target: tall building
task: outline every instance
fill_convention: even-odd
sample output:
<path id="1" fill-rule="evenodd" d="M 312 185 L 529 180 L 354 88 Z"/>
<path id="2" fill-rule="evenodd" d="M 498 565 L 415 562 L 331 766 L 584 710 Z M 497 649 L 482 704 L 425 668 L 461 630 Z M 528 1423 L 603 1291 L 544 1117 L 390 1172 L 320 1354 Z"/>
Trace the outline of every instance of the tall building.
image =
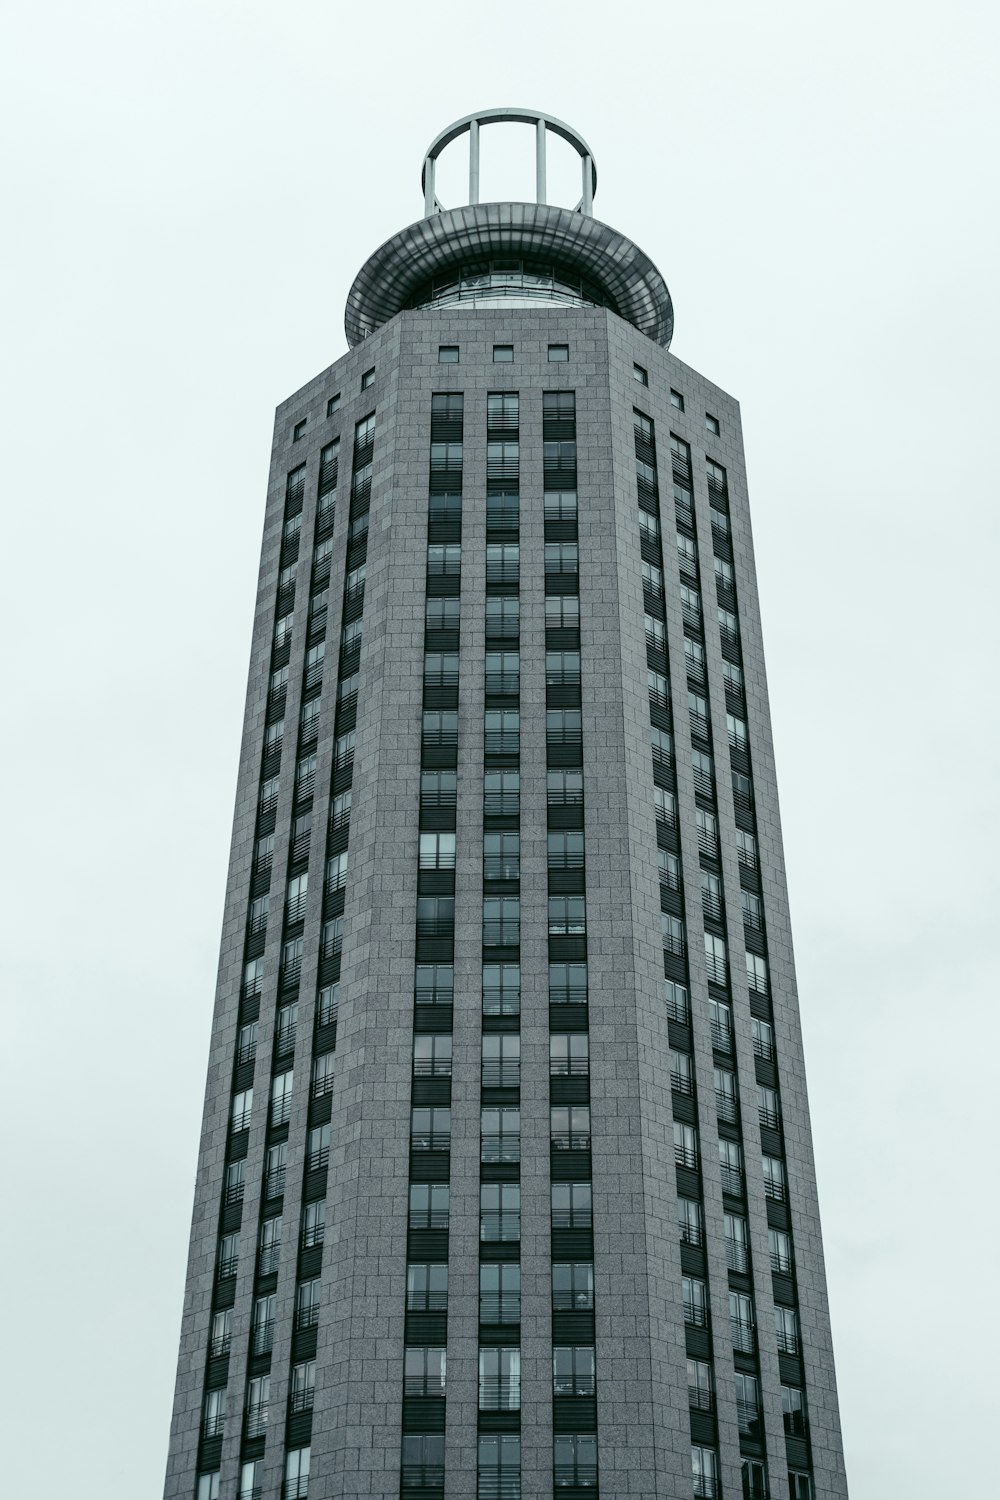
<path id="1" fill-rule="evenodd" d="M 661 274 L 637 246 L 592 216 L 596 168 L 586 143 L 555 119 L 507 109 L 458 122 L 434 142 L 424 164 L 425 217 L 380 246 L 359 273 L 346 302 L 349 352 L 282 404 L 276 418 L 167 1479 L 168 1500 L 470 1500 L 738 1497 L 823 1500 L 846 1496 L 738 404 L 669 352 L 673 307 Z M 510 118 L 535 126 L 537 203 L 479 203 L 479 129 Z M 581 155 L 583 195 L 573 210 L 546 204 L 546 145 L 554 131 Z M 439 151 L 469 133 L 470 205 L 446 211 L 433 184 Z"/>

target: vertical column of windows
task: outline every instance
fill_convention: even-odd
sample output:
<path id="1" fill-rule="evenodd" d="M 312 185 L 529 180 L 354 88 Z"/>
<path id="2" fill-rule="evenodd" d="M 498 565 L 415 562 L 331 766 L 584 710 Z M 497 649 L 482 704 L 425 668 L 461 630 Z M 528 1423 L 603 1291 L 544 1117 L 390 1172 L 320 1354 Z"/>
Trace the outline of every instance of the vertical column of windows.
<path id="1" fill-rule="evenodd" d="M 351 761 L 335 754 L 329 808 L 346 792 L 348 812 L 335 830 L 332 815 L 328 828 L 319 935 L 318 991 L 313 1024 L 301 1213 L 298 1227 L 295 1305 L 285 1437 L 285 1494 L 298 1500 L 308 1494 L 320 1281 L 325 1233 L 333 1067 L 346 873 Z M 332 441 L 321 452 L 288 867 L 265 1182 L 265 1215 L 282 1206 L 293 1079 L 291 1064 L 296 1045 L 308 882 L 308 867 L 315 803 L 320 704 L 327 640 L 333 530 L 339 473 L 339 440 Z M 364 564 L 375 414 L 356 424 L 350 490 L 350 521 L 361 520 L 359 545 L 348 544 L 342 621 L 360 624 L 364 594 Z M 341 656 L 334 722 L 335 741 L 353 740 L 358 663 L 347 673 Z M 251 1348 L 258 1359 L 270 1350 L 275 1288 L 259 1280 L 254 1308 Z"/>
<path id="2" fill-rule="evenodd" d="M 647 662 L 665 989 L 669 1032 L 674 1151 L 678 1198 L 694 1496 L 714 1497 L 718 1490 L 718 1436 L 716 1422 L 716 1387 L 704 1241 L 703 1185 L 689 994 L 687 940 L 683 914 L 682 864 L 676 813 L 676 771 L 665 620 L 665 593 L 659 501 L 659 481 L 654 423 L 649 417 L 634 409 L 633 423 L 647 648 Z M 672 443 L 672 482 L 684 565 L 681 595 L 693 751 L 699 849 L 717 853 L 717 831 L 708 708 L 704 690 L 704 654 L 696 550 L 683 545 L 693 540 L 693 501 L 687 445 Z M 707 922 L 719 923 L 722 914 L 717 885 L 706 892 L 703 876 L 703 899 Z"/>
<path id="3" fill-rule="evenodd" d="M 519 395 L 508 392 L 487 394 L 487 586 L 485 670 L 482 965 L 483 995 L 481 1089 L 479 1332 L 477 1490 L 480 1500 L 517 1500 L 520 1490 L 520 902 L 519 444 Z"/>
<path id="4" fill-rule="evenodd" d="M 707 471 L 718 621 L 721 639 L 728 742 L 735 814 L 738 861 L 763 1166 L 790 1493 L 794 1500 L 812 1500 L 812 1484 L 792 1240 L 777 1072 L 763 896 L 759 867 L 753 779 L 730 526 L 728 479 L 724 467 L 707 459 Z M 766 1493 L 766 1475 L 745 1465 L 744 1484 L 751 1497 Z M 752 1413 L 759 1432 L 759 1408 Z M 745 1249 L 735 1254 L 745 1263 Z"/>
<path id="5" fill-rule="evenodd" d="M 237 1274 L 241 1249 L 243 1204 L 250 1127 L 254 1101 L 254 1081 L 261 996 L 264 978 L 264 951 L 269 913 L 275 827 L 285 723 L 285 713 L 304 494 L 305 466 L 300 465 L 286 476 L 278 582 L 268 684 L 241 989 L 217 1254 L 198 1457 L 198 1497 L 218 1493 L 222 1442 L 228 1403 L 228 1373 Z M 267 1401 L 264 1387 L 252 1388 L 258 1409 Z"/>
<path id="6" fill-rule="evenodd" d="M 553 1371 L 553 1477 L 557 1492 L 572 1500 L 596 1495 L 598 1478 L 586 908 L 577 500 L 576 393 L 552 390 L 543 394 L 543 451 L 546 662 L 547 857 L 550 1063 L 550 1151 Z"/>
<path id="7" fill-rule="evenodd" d="M 419 843 L 406 1292 L 401 1493 L 413 1500 L 439 1500 L 443 1495 L 446 1368 L 454 934 L 463 445 L 463 396 L 457 392 L 432 395 L 422 725 Z"/>

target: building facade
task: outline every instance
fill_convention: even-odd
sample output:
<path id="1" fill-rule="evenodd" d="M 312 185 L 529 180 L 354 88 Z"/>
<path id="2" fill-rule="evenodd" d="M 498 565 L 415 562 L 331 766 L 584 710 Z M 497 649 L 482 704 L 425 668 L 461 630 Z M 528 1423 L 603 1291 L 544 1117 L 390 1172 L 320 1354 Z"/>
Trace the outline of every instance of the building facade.
<path id="1" fill-rule="evenodd" d="M 165 1496 L 170 1500 L 397 1500 L 761 1497 L 825 1500 L 846 1496 L 738 404 L 671 354 L 672 304 L 655 265 L 590 213 L 596 173 L 588 147 L 558 121 L 500 110 L 445 131 L 424 163 L 425 216 L 371 256 L 348 297 L 349 352 L 277 409 Z M 478 203 L 478 132 L 503 117 L 536 126 L 538 203 Z M 585 190 L 575 210 L 545 204 L 545 141 L 554 130 L 579 150 Z M 470 205 L 444 211 L 433 190 L 436 154 L 462 131 L 470 135 Z"/>

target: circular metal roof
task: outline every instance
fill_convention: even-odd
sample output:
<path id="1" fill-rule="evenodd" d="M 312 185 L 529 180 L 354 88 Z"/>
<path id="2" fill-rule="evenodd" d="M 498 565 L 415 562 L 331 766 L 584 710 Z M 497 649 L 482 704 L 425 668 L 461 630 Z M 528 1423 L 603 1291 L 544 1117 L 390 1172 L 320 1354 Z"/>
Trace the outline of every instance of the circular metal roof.
<path id="1" fill-rule="evenodd" d="M 669 292 L 659 270 L 637 245 L 609 226 L 579 211 L 539 204 L 508 202 L 470 205 L 427 217 L 400 231 L 376 250 L 359 272 L 349 292 L 345 313 L 345 331 L 349 345 L 353 347 L 405 308 L 418 288 L 458 263 L 471 259 L 510 256 L 550 259 L 596 283 L 622 317 L 660 345 L 668 346 L 673 332 L 673 310 Z"/>

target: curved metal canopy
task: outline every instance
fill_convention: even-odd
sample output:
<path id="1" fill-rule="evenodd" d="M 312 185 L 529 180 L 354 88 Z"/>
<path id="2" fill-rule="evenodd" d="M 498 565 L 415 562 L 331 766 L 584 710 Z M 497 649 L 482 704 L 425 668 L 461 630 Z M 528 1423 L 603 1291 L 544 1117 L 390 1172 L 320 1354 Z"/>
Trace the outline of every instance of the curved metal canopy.
<path id="1" fill-rule="evenodd" d="M 376 250 L 359 272 L 348 295 L 344 330 L 352 347 L 403 310 L 420 287 L 460 263 L 479 258 L 518 256 L 552 260 L 596 283 L 621 317 L 659 344 L 668 347 L 673 331 L 673 310 L 669 291 L 657 267 L 633 241 L 587 214 L 542 204 L 508 203 L 476 204 L 433 214 L 400 231 Z"/>

